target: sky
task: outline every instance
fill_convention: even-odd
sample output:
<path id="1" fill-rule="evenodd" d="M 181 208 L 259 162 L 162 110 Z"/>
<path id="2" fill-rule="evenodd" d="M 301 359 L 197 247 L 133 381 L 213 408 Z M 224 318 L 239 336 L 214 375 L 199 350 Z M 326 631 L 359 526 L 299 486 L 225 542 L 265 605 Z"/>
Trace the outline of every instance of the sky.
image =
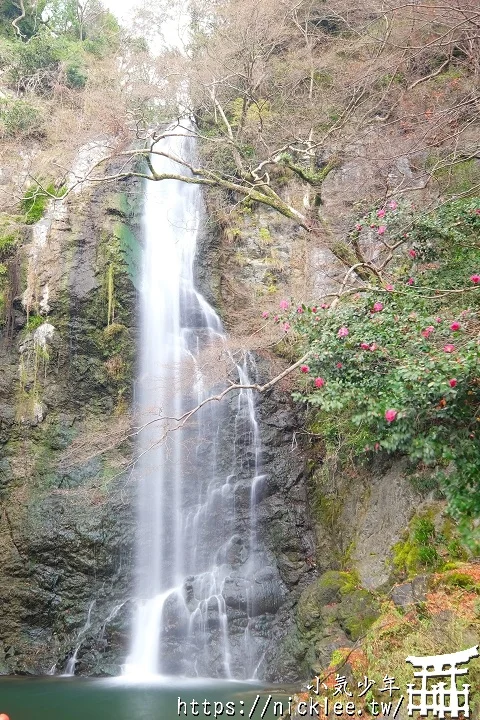
<path id="1" fill-rule="evenodd" d="M 186 27 L 186 15 L 181 13 L 180 17 L 177 17 L 171 21 L 165 22 L 163 26 L 163 35 L 168 45 L 182 49 L 183 44 L 180 38 L 186 39 L 185 29 Z M 132 18 L 133 10 L 141 4 L 141 0 L 102 0 L 102 4 L 114 14 L 127 28 Z M 164 42 L 159 37 L 157 42 L 155 39 L 150 42 L 150 49 L 155 54 L 159 53 L 164 46 Z"/>
<path id="2" fill-rule="evenodd" d="M 136 4 L 136 0 L 103 0 L 103 4 L 114 14 L 121 20 L 128 20 L 128 14 Z"/>

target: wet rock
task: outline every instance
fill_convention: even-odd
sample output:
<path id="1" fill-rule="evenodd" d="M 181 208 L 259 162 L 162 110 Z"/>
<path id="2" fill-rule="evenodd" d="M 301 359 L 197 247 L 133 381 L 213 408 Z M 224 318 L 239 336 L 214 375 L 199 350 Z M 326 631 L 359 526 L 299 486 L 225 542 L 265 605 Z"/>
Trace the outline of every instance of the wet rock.
<path id="1" fill-rule="evenodd" d="M 417 576 L 410 582 L 394 586 L 391 592 L 391 597 L 394 603 L 398 607 L 405 608 L 412 604 L 425 602 L 428 589 L 428 576 Z"/>

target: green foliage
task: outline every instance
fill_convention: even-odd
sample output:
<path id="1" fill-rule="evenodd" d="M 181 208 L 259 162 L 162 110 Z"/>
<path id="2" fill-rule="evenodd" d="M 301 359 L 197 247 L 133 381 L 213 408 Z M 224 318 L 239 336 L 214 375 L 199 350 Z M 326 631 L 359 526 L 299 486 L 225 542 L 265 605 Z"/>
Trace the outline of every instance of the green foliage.
<path id="1" fill-rule="evenodd" d="M 12 256 L 17 246 L 19 238 L 18 233 L 12 232 L 4 235 L 0 235 L 0 263 Z"/>
<path id="2" fill-rule="evenodd" d="M 48 27 L 56 35 L 75 41 L 85 43 L 86 50 L 100 56 L 112 49 L 112 45 L 120 27 L 114 16 L 104 8 L 99 0 L 92 0 L 80 6 L 77 0 L 48 0 L 45 9 L 45 13 L 48 17 Z"/>
<path id="3" fill-rule="evenodd" d="M 18 27 L 24 39 L 27 40 L 35 34 L 41 24 L 41 18 L 45 5 L 45 0 L 24 0 L 25 13 L 25 17 L 18 22 Z M 0 8 L 0 36 L 14 38 L 17 34 L 12 23 L 16 19 L 20 17 L 21 13 L 19 9 L 18 1 L 10 0 L 2 0 Z"/>
<path id="4" fill-rule="evenodd" d="M 434 511 L 428 511 L 414 517 L 410 523 L 407 536 L 393 547 L 393 566 L 396 572 L 403 576 L 412 577 L 425 570 L 440 570 L 444 572 L 458 567 L 460 561 L 467 560 L 467 553 L 451 521 L 447 520 L 438 530 L 433 522 L 434 516 Z M 461 573 L 451 573 L 441 577 L 441 583 L 453 586 L 471 587 L 473 581 L 469 576 Z M 461 585 L 462 579 L 456 580 L 457 575 L 468 578 L 468 584 Z M 444 562 L 450 557 L 455 561 L 450 560 Z"/>
<path id="5" fill-rule="evenodd" d="M 369 457 L 375 452 L 406 455 L 417 467 L 432 467 L 449 501 L 452 514 L 465 523 L 465 533 L 470 527 L 470 522 L 480 514 L 480 452 L 479 421 L 480 387 L 477 334 L 480 287 L 469 279 L 480 270 L 480 249 L 476 240 L 480 226 L 479 199 L 470 199 L 450 203 L 429 214 L 416 214 L 409 209 L 392 211 L 384 220 L 390 242 L 404 235 L 414 259 L 407 252 L 397 263 L 395 288 L 391 291 L 381 288 L 351 297 L 331 312 L 306 306 L 295 308 L 282 319 L 290 323 L 302 349 L 310 352 L 307 372 L 302 375 L 302 387 L 293 397 L 308 403 L 317 413 L 317 425 L 337 424 L 340 416 L 350 453 Z M 410 274 L 414 274 L 419 260 L 433 258 L 438 262 L 422 266 L 422 275 L 407 282 Z M 313 381 L 318 377 L 325 381 L 320 388 Z M 423 562 L 432 561 L 422 549 Z M 365 224 L 371 224 L 372 216 L 363 219 Z M 404 232 L 407 220 L 410 228 L 408 233 Z"/>
<path id="6" fill-rule="evenodd" d="M 65 82 L 68 87 L 78 89 L 85 87 L 87 78 L 88 52 L 101 58 L 115 51 L 118 46 L 119 26 L 113 15 L 106 11 L 97 0 L 91 0 L 85 10 L 74 0 L 53 0 L 38 4 L 44 7 L 43 21 L 37 18 L 35 29 L 28 41 L 24 42 L 10 32 L 3 34 L 9 37 L 0 44 L 0 65 L 6 68 L 5 77 L 10 87 L 18 92 L 30 91 L 39 94 L 48 94 L 59 80 Z M 14 14 L 16 18 L 19 14 L 18 9 Z"/>
<path id="7" fill-rule="evenodd" d="M 398 543 L 393 547 L 394 554 L 393 561 L 394 567 L 398 572 L 403 573 L 410 577 L 422 570 L 428 569 L 431 570 L 437 568 L 442 563 L 436 546 L 437 540 L 437 536 L 434 524 L 428 515 L 423 515 L 413 519 L 410 525 L 408 538 L 404 541 Z"/>
<path id="8" fill-rule="evenodd" d="M 21 209 L 24 214 L 24 222 L 28 225 L 34 224 L 42 218 L 45 212 L 48 203 L 53 197 L 61 198 L 67 190 L 63 187 L 58 190 L 53 183 L 48 183 L 44 190 L 39 184 L 27 190 L 21 203 Z"/>
<path id="9" fill-rule="evenodd" d="M 47 32 L 44 31 L 34 36 L 27 44 L 17 41 L 10 42 L 10 57 L 9 68 L 7 76 L 10 86 L 19 91 L 30 89 L 40 93 L 49 90 L 52 84 L 55 71 L 58 70 L 61 54 L 61 42 L 56 38 L 50 36 Z"/>
<path id="10" fill-rule="evenodd" d="M 45 319 L 42 315 L 31 314 L 26 325 L 24 329 L 24 333 L 27 334 L 34 331 L 39 327 L 45 323 Z"/>
<path id="11" fill-rule="evenodd" d="M 71 88 L 76 89 L 80 89 L 85 87 L 88 78 L 88 74 L 85 68 L 79 65 L 75 64 L 71 64 L 66 67 L 66 75 L 67 85 Z"/>
<path id="12" fill-rule="evenodd" d="M 461 588 L 471 592 L 476 592 L 480 594 L 480 585 L 477 584 L 470 575 L 460 572 L 452 572 L 444 577 L 442 580 L 443 584 L 448 587 Z"/>
<path id="13" fill-rule="evenodd" d="M 43 127 L 43 116 L 41 111 L 29 102 L 19 99 L 0 99 L 0 138 L 34 137 L 42 133 Z"/>

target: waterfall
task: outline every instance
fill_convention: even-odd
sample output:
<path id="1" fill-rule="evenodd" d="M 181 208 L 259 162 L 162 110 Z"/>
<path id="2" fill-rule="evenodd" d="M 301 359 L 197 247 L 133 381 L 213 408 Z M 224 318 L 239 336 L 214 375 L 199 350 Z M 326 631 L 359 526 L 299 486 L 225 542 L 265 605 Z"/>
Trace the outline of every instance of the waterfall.
<path id="1" fill-rule="evenodd" d="M 91 620 L 92 612 L 96 604 L 96 600 L 93 600 L 90 604 L 88 610 L 86 621 L 79 633 L 77 639 L 77 644 L 72 655 L 68 660 L 65 670 L 64 675 L 70 677 L 75 675 L 75 671 L 78 658 L 78 653 L 86 636 L 88 631 L 91 627 Z M 54 665 L 49 674 L 54 674 Z"/>
<path id="2" fill-rule="evenodd" d="M 131 651 L 125 666 L 125 674 L 142 679 L 152 675 L 171 675 L 244 679 L 254 677 L 261 663 L 268 621 L 276 611 L 283 595 L 283 586 L 259 538 L 256 508 L 264 480 L 261 471 L 261 448 L 252 390 L 236 391 L 221 402 L 208 402 L 179 430 L 174 419 L 226 386 L 220 364 L 228 354 L 220 318 L 194 286 L 194 261 L 202 207 L 200 186 L 170 180 L 146 183 L 144 219 L 145 242 L 141 296 L 141 331 L 139 373 L 136 392 L 142 427 L 135 470 L 138 483 L 137 602 Z M 175 157 L 194 158 L 196 140 L 179 131 L 157 144 L 157 149 Z M 236 367 L 236 378 L 247 384 L 255 371 L 253 359 L 247 355 Z M 156 172 L 184 172 L 172 159 L 155 156 Z"/>

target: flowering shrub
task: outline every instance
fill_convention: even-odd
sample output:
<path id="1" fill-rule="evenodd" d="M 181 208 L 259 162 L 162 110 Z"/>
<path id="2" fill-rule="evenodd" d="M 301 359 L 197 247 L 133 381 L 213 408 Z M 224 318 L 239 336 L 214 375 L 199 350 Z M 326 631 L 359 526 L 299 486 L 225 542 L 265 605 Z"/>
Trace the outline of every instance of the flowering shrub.
<path id="1" fill-rule="evenodd" d="M 291 332 L 302 350 L 309 350 L 308 374 L 299 375 L 299 388 L 294 397 L 309 404 L 315 414 L 317 428 L 332 427 L 341 422 L 351 453 L 358 456 L 381 450 L 386 453 L 407 455 L 416 466 L 435 470 L 442 490 L 449 499 L 452 513 L 467 523 L 480 515 L 480 401 L 479 328 L 480 286 L 477 292 L 471 271 L 480 267 L 480 251 L 473 243 L 472 231 L 480 222 L 478 214 L 472 212 L 470 200 L 464 202 L 463 214 L 458 202 L 449 211 L 456 219 L 448 255 L 446 237 L 442 234 L 432 252 L 444 256 L 446 264 L 422 271 L 421 282 L 395 284 L 344 297 L 333 311 L 302 305 L 302 311 L 287 312 L 281 320 L 291 325 Z M 410 268 L 424 251 L 424 238 L 415 230 L 415 258 L 405 250 L 406 267 L 400 269 L 408 277 Z M 456 288 L 463 291 L 442 294 L 442 290 Z M 425 217 L 417 221 L 425 229 Z"/>

